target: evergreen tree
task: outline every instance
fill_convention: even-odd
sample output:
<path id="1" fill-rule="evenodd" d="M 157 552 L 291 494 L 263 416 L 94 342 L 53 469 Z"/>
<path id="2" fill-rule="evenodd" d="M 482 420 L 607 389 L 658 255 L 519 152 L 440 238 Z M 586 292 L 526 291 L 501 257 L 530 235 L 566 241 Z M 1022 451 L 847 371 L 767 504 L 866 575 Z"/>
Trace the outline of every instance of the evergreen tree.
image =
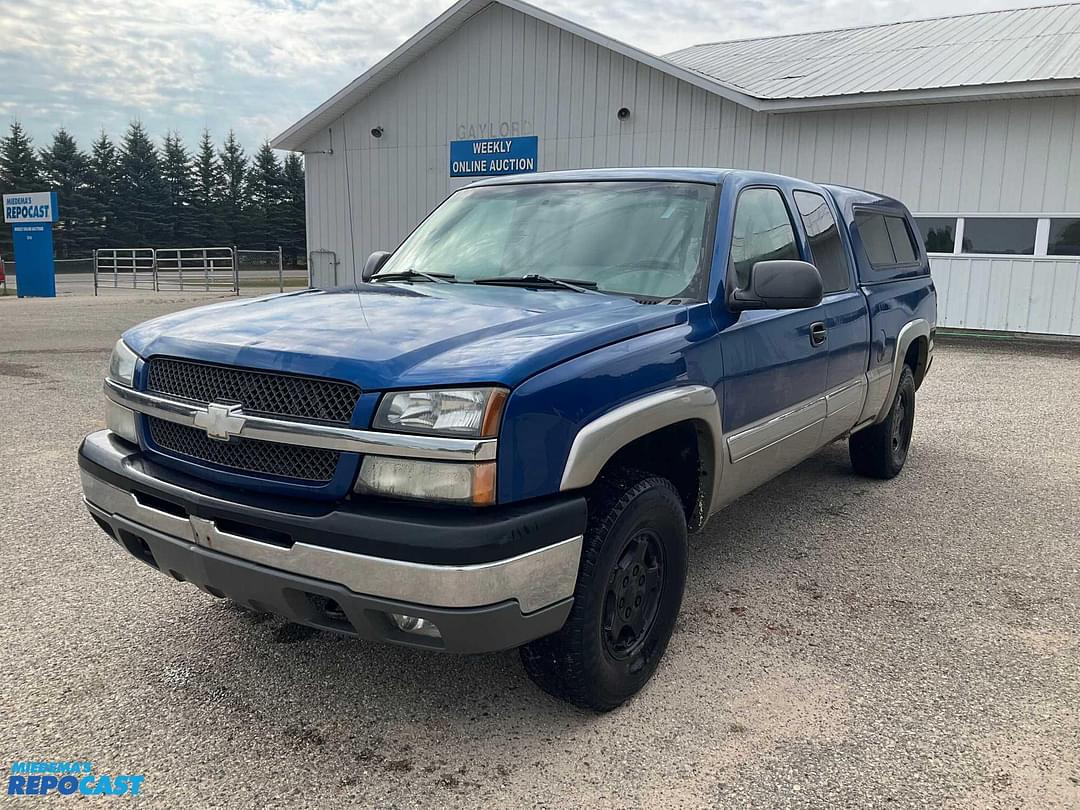
<path id="1" fill-rule="evenodd" d="M 92 226 L 87 194 L 89 163 L 87 156 L 80 151 L 73 137 L 62 126 L 54 135 L 51 146 L 40 153 L 41 180 L 44 187 L 58 193 L 59 218 L 54 227 L 54 249 L 57 258 L 68 258 L 85 255 L 92 247 Z"/>
<path id="2" fill-rule="evenodd" d="M 9 135 L 0 139 L 0 188 L 6 193 L 40 191 L 40 165 L 32 144 L 32 140 L 25 132 L 19 122 L 12 122 Z"/>
<path id="3" fill-rule="evenodd" d="M 89 235 L 90 248 L 119 246 L 115 225 L 117 196 L 120 184 L 120 163 L 115 147 L 104 130 L 92 146 L 92 151 L 89 161 L 87 192 L 89 213 L 92 223 Z"/>
<path id="4" fill-rule="evenodd" d="M 221 231 L 220 235 L 226 245 L 238 245 L 246 240 L 248 229 L 245 222 L 245 183 L 247 171 L 247 159 L 242 147 L 236 138 L 234 133 L 230 128 L 220 154 L 220 161 L 223 180 L 219 201 Z"/>
<path id="5" fill-rule="evenodd" d="M 283 179 L 282 204 L 277 221 L 277 230 L 284 253 L 291 264 L 296 264 L 298 259 L 302 257 L 306 259 L 306 222 L 305 199 L 305 179 L 303 158 L 298 153 L 290 152 L 285 158 L 283 165 Z"/>
<path id="6" fill-rule="evenodd" d="M 37 191 L 42 190 L 40 186 L 39 164 L 30 138 L 18 122 L 12 122 L 9 135 L 0 139 L 0 194 L 8 193 Z M 11 228 L 0 223 L 0 253 L 10 259 L 12 254 L 12 243 Z"/>
<path id="7" fill-rule="evenodd" d="M 56 131 L 49 146 L 37 152 L 21 124 L 13 123 L 7 136 L 0 138 L 0 192 L 57 190 L 61 217 L 54 230 L 58 257 L 87 256 L 94 248 L 233 245 L 271 251 L 281 245 L 288 260 L 294 263 L 306 254 L 303 156 L 290 152 L 281 162 L 267 142 L 262 144 L 250 161 L 231 129 L 218 151 L 208 131 L 204 131 L 195 155 L 191 156 L 177 132 L 167 134 L 159 151 L 139 121 L 130 124 L 118 147 L 103 130 L 88 155 L 80 150 L 74 138 L 63 127 Z M 11 258 L 10 228 L 0 228 L 0 254 Z"/>
<path id="8" fill-rule="evenodd" d="M 268 142 L 264 142 L 255 156 L 247 176 L 246 186 L 248 237 L 252 244 L 252 249 L 271 250 L 278 248 L 280 236 L 280 212 L 283 206 L 282 194 L 283 188 L 283 179 L 282 167 Z"/>
<path id="9" fill-rule="evenodd" d="M 178 133 L 170 133 L 165 136 L 163 145 L 162 173 L 167 195 L 167 227 L 164 244 L 177 247 L 191 246 L 193 238 L 192 229 L 193 168 L 190 156 Z"/>
<path id="10" fill-rule="evenodd" d="M 133 121 L 124 136 L 120 152 L 120 177 L 116 223 L 117 234 L 128 247 L 158 246 L 168 238 L 168 195 L 162 175 L 160 157 L 141 122 Z"/>
<path id="11" fill-rule="evenodd" d="M 217 241 L 221 229 L 219 221 L 219 196 L 223 183 L 221 169 L 209 131 L 204 129 L 194 164 L 194 174 L 191 211 L 191 223 L 193 238 L 192 245 L 209 246 Z"/>

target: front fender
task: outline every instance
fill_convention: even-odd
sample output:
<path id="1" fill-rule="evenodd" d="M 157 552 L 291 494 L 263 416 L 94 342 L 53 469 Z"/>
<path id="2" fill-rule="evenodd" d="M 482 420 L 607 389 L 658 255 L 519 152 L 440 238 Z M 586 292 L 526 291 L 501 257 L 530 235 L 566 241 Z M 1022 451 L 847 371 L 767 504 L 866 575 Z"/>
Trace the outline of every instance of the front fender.
<path id="1" fill-rule="evenodd" d="M 534 376 L 513 391 L 507 403 L 499 439 L 498 474 L 498 498 L 501 503 L 553 494 L 563 489 L 588 485 L 616 450 L 619 436 L 634 438 L 644 434 L 612 417 L 586 433 L 579 443 L 578 436 L 589 425 L 614 412 L 638 415 L 630 421 L 640 426 L 659 425 L 657 415 L 640 413 L 640 400 L 666 401 L 673 391 L 684 389 L 673 401 L 689 404 L 686 410 L 700 416 L 705 398 L 711 396 L 711 409 L 720 417 L 713 384 L 721 378 L 722 363 L 718 347 L 704 339 L 708 335 L 691 321 L 617 343 L 569 360 Z M 688 396 L 686 389 L 708 389 Z"/>

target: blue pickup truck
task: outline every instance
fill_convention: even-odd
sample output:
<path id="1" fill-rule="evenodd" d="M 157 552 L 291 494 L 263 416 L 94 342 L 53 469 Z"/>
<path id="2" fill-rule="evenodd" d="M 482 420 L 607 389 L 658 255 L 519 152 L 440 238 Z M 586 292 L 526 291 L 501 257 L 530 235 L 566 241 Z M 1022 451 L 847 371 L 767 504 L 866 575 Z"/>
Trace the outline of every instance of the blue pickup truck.
<path id="1" fill-rule="evenodd" d="M 855 471 L 884 480 L 899 474 L 909 451 L 917 390 L 932 363 L 937 298 L 914 222 L 902 203 L 877 194 L 768 174 L 720 169 L 634 169 L 548 173 L 480 181 L 453 193 L 392 253 L 372 253 L 354 287 L 221 303 L 156 319 L 129 329 L 115 347 L 105 384 L 107 429 L 87 435 L 78 452 L 85 500 L 93 519 L 128 553 L 172 578 L 247 607 L 318 628 L 426 649 L 470 653 L 518 648 L 527 673 L 544 691 L 600 712 L 618 706 L 648 682 L 669 642 L 680 606 L 688 563 L 687 536 L 724 506 L 838 439 L 847 438 Z"/>

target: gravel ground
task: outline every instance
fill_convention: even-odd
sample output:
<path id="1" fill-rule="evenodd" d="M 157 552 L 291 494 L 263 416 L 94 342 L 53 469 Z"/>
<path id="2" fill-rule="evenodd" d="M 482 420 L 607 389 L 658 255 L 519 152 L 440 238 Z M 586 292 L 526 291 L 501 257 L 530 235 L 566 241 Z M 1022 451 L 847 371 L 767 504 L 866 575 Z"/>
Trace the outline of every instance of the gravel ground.
<path id="1" fill-rule="evenodd" d="M 841 443 L 725 510 L 694 538 L 688 589 L 674 639 L 652 685 L 623 709 L 598 717 L 548 699 L 524 677 L 515 653 L 474 657 L 438 656 L 336 637 L 238 611 L 122 555 L 91 521 L 81 504 L 74 451 L 81 436 L 102 425 L 100 383 L 109 350 L 121 328 L 154 315 L 195 304 L 199 299 L 73 298 L 52 301 L 0 299 L 0 410 L 8 417 L 0 450 L 0 532 L 5 570 L 0 599 L 0 755 L 7 759 L 90 759 L 101 772 L 146 773 L 143 803 L 166 806 L 482 806 L 957 807 L 1080 807 L 1080 425 L 1076 418 L 1080 349 L 999 342 L 941 343 L 931 376 L 921 391 L 912 453 L 902 477 L 885 484 L 854 478 Z"/>

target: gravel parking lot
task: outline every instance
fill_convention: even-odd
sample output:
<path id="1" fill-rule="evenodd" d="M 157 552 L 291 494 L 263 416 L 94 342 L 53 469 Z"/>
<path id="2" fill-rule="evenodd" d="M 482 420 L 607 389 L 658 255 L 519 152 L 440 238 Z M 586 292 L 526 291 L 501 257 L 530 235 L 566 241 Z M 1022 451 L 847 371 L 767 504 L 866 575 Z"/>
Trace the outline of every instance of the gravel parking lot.
<path id="1" fill-rule="evenodd" d="M 0 452 L 0 530 L 5 572 L 0 592 L 0 744 L 5 759 L 89 759 L 100 772 L 146 774 L 142 801 L 163 806 L 482 806 L 959 807 L 1080 807 L 1080 348 L 992 341 L 942 343 L 919 399 L 913 450 L 903 475 L 889 484 L 855 478 L 840 443 L 729 508 L 692 540 L 691 575 L 676 635 L 653 683 L 628 705 L 603 717 L 582 713 L 545 696 L 525 678 L 515 653 L 477 657 L 438 656 L 336 637 L 234 609 L 123 556 L 90 519 L 81 503 L 75 454 L 81 436 L 103 425 L 100 386 L 110 347 L 123 327 L 207 299 L 68 298 L 51 301 L 0 299 L 0 410 L 6 417 Z"/>

